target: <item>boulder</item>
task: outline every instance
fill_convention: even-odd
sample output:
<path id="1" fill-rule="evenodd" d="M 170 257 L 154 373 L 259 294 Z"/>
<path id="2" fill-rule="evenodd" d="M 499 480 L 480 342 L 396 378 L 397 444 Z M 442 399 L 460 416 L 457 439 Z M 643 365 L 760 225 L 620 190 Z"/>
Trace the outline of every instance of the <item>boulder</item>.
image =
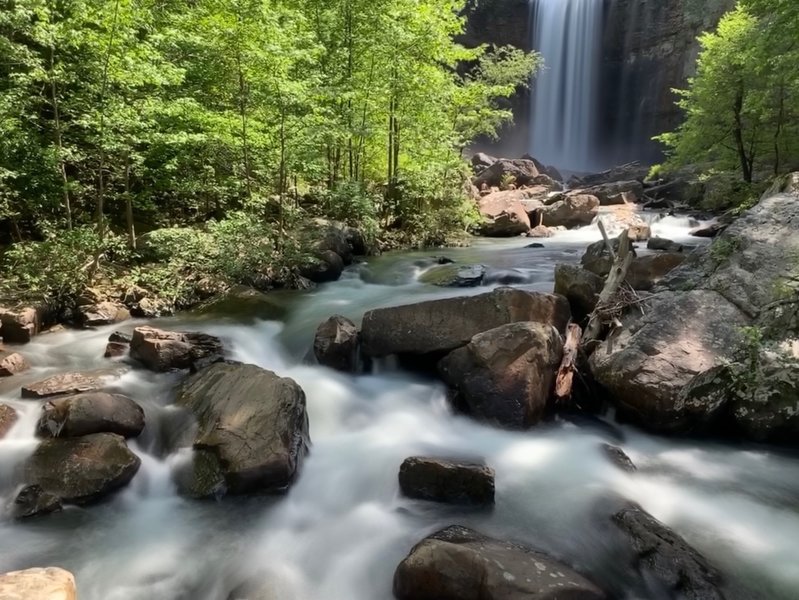
<path id="1" fill-rule="evenodd" d="M 4 342 L 24 344 L 29 343 L 33 337 L 39 334 L 42 329 L 44 318 L 43 316 L 44 310 L 40 308 L 28 307 L 15 310 L 0 308 L 0 332 Z"/>
<path id="2" fill-rule="evenodd" d="M 410 457 L 402 463 L 399 473 L 399 486 L 403 494 L 410 498 L 452 504 L 475 505 L 494 505 L 494 470 L 484 465 L 436 458 L 420 457 Z"/>
<path id="3" fill-rule="evenodd" d="M 608 170 L 599 173 L 595 173 L 582 176 L 573 176 L 569 182 L 570 187 L 584 187 L 611 183 L 621 181 L 628 181 L 635 180 L 642 183 L 649 173 L 649 168 L 640 164 L 639 162 L 632 162 L 627 164 L 616 166 Z"/>
<path id="4" fill-rule="evenodd" d="M 335 252 L 328 250 L 320 250 L 315 252 L 313 258 L 307 263 L 300 268 L 300 275 L 314 283 L 326 283 L 338 280 L 343 272 L 345 265 L 341 256 Z"/>
<path id="5" fill-rule="evenodd" d="M 557 182 L 563 182 L 564 180 L 562 175 L 555 166 L 549 166 L 545 165 L 535 158 L 528 154 L 522 156 L 522 160 L 531 160 L 536 166 L 540 173 L 547 175 Z"/>
<path id="6" fill-rule="evenodd" d="M 20 490 L 13 502 L 11 508 L 11 514 L 14 519 L 24 519 L 53 513 L 62 509 L 62 505 L 60 499 L 56 496 L 47 492 L 40 485 L 29 485 Z"/>
<path id="7" fill-rule="evenodd" d="M 318 327 L 315 335 L 313 347 L 315 356 L 320 365 L 326 366 L 340 371 L 351 373 L 357 371 L 358 347 L 358 333 L 357 326 L 350 320 L 338 314 L 329 318 Z"/>
<path id="8" fill-rule="evenodd" d="M 146 297 L 140 300 L 131 307 L 131 314 L 136 317 L 150 319 L 158 318 L 170 315 L 174 312 L 174 305 L 162 300 Z"/>
<path id="9" fill-rule="evenodd" d="M 286 490 L 295 478 L 309 445 L 308 422 L 304 392 L 296 382 L 252 365 L 218 363 L 207 367 L 184 382 L 179 391 L 176 404 L 187 408 L 196 418 L 196 431 L 183 432 L 195 449 L 191 472 L 179 476 L 179 484 L 184 492 L 194 496 L 205 497 L 224 493 L 277 492 Z"/>
<path id="10" fill-rule="evenodd" d="M 660 281 L 685 261 L 686 255 L 682 253 L 664 252 L 658 254 L 642 256 L 637 256 L 633 261 L 628 272 L 626 280 L 633 289 L 639 291 L 649 291 Z"/>
<path id="11" fill-rule="evenodd" d="M 764 377 L 740 399 L 713 392 L 720 387 L 714 380 L 718 369 L 752 353 L 751 340 L 747 341 L 745 328 L 755 326 L 759 332 L 758 346 L 779 345 L 799 325 L 799 303 L 792 300 L 796 293 L 792 283 L 799 279 L 799 240 L 795 225 L 799 220 L 799 202 L 793 193 L 766 197 L 736 221 L 708 247 L 701 248 L 690 254 L 682 265 L 669 273 L 654 289 L 656 293 L 644 305 L 644 314 L 634 310 L 622 318 L 623 327 L 609 354 L 603 343 L 589 359 L 595 379 L 609 391 L 619 408 L 619 414 L 643 426 L 662 432 L 700 432 L 718 428 L 721 423 L 738 424 L 734 431 L 750 437 L 790 443 L 791 420 L 785 418 L 794 411 L 790 379 L 774 376 Z M 762 374 L 770 371 L 769 362 L 759 361 Z M 731 433 L 728 425 L 722 432 Z"/>
<path id="12" fill-rule="evenodd" d="M 497 160 L 478 175 L 473 182 L 480 189 L 484 184 L 490 187 L 498 187 L 507 182 L 512 182 L 518 187 L 538 183 L 541 179 L 541 174 L 533 161 L 520 159 L 506 159 L 502 158 Z M 549 177 L 544 176 L 548 181 Z"/>
<path id="13" fill-rule="evenodd" d="M 87 327 L 95 327 L 109 325 L 121 322 L 129 319 L 131 315 L 127 308 L 121 304 L 115 302 L 105 301 L 96 304 L 80 306 L 78 310 L 79 314 L 78 318 L 82 326 Z"/>
<path id="14" fill-rule="evenodd" d="M 512 237 L 527 233 L 531 226 L 527 211 L 520 201 L 511 199 L 507 192 L 498 192 L 484 197 L 478 204 L 478 209 L 484 220 L 480 230 L 483 235 L 490 237 Z"/>
<path id="15" fill-rule="evenodd" d="M 12 407 L 8 405 L 0 403 L 0 439 L 2 439 L 11 429 L 18 419 L 17 411 Z"/>
<path id="16" fill-rule="evenodd" d="M 439 364 L 439 371 L 443 379 L 453 390 L 453 401 L 456 407 L 479 420 L 487 421 L 506 428 L 521 429 L 536 425 L 544 415 L 554 382 L 555 373 L 562 358 L 563 348 L 561 338 L 556 329 L 547 324 L 534 322 L 515 322 L 473 336 L 469 344 L 450 353 Z"/>
<path id="17" fill-rule="evenodd" d="M 497 158 L 481 152 L 478 152 L 472 156 L 470 161 L 474 172 L 477 175 L 481 174 L 498 160 Z"/>
<path id="18" fill-rule="evenodd" d="M 537 225 L 539 226 L 534 227 L 528 231 L 527 236 L 529 238 L 549 238 L 553 236 L 555 232 L 548 227 L 541 225 Z"/>
<path id="19" fill-rule="evenodd" d="M 576 320 L 582 320 L 593 311 L 596 306 L 599 295 L 604 286 L 603 278 L 588 270 L 576 265 L 569 265 L 561 264 L 556 266 L 555 273 L 555 293 L 566 297 L 570 304 L 572 313 Z"/>
<path id="20" fill-rule="evenodd" d="M 129 353 L 130 345 L 126 343 L 114 342 L 108 342 L 105 349 L 104 354 L 104 358 L 120 358 L 125 356 Z"/>
<path id="21" fill-rule="evenodd" d="M 655 251 L 662 251 L 674 253 L 679 253 L 684 251 L 687 248 L 683 245 L 664 238 L 652 237 L 648 240 L 647 249 Z"/>
<path id="22" fill-rule="evenodd" d="M 22 372 L 30 368 L 30 366 L 22 355 L 15 352 L 7 351 L 0 347 L 0 377 L 8 377 Z"/>
<path id="23" fill-rule="evenodd" d="M 617 181 L 576 189 L 569 193 L 573 195 L 591 195 L 598 198 L 602 206 L 606 206 L 630 204 L 638 202 L 644 198 L 644 192 L 643 185 L 638 181 L 633 180 L 631 181 Z"/>
<path id="24" fill-rule="evenodd" d="M 476 334 L 509 323 L 521 321 L 533 321 L 553 326 L 563 333 L 570 319 L 568 301 L 561 296 L 531 292 L 510 288 L 498 288 L 485 294 L 456 298 L 450 298 L 394 307 L 373 310 L 364 315 L 361 333 L 362 350 L 367 356 L 382 357 L 394 354 L 412 354 L 421 355 L 435 353 L 442 354 L 468 344 Z"/>
<path id="25" fill-rule="evenodd" d="M 726 229 L 727 225 L 721 223 L 715 222 L 692 229 L 689 233 L 690 236 L 701 238 L 715 238 Z"/>
<path id="26" fill-rule="evenodd" d="M 72 394 L 78 394 L 86 392 L 99 391 L 107 386 L 102 377 L 94 374 L 75 372 L 53 375 L 44 380 L 21 387 L 21 398 L 36 399 Z"/>
<path id="27" fill-rule="evenodd" d="M 638 469 L 627 454 L 619 447 L 608 444 L 602 444 L 601 448 L 606 457 L 616 466 L 623 471 L 630 473 L 634 472 Z"/>
<path id="28" fill-rule="evenodd" d="M 570 229 L 590 225 L 598 215 L 600 203 L 597 197 L 590 195 L 568 195 L 562 200 L 546 206 L 542 209 L 543 215 L 543 224 L 550 227 L 562 226 Z"/>
<path id="29" fill-rule="evenodd" d="M 599 588 L 569 567 L 534 549 L 505 541 L 491 539 L 475 531 L 459 526 L 451 526 L 422 540 L 399 565 L 394 575 L 393 588 L 397 600 L 601 600 L 608 598 Z"/>
<path id="30" fill-rule="evenodd" d="M 154 371 L 163 372 L 175 369 L 187 369 L 195 365 L 214 361 L 222 358 L 223 350 L 222 342 L 217 337 L 206 334 L 193 332 L 179 332 L 167 331 L 144 326 L 134 329 L 130 347 L 130 356 Z"/>
<path id="31" fill-rule="evenodd" d="M 75 438 L 53 438 L 42 441 L 25 464 L 25 479 L 27 483 L 39 485 L 45 491 L 56 496 L 66 503 L 87 504 L 96 501 L 125 486 L 133 479 L 141 463 L 140 459 L 128 449 L 122 436 L 109 433 L 99 433 Z"/>
<path id="32" fill-rule="evenodd" d="M 602 239 L 589 245 L 581 258 L 581 264 L 583 268 L 603 278 L 605 278 L 610 271 L 613 261 L 607 250 L 607 246 Z M 620 238 L 611 238 L 610 243 L 615 253 L 618 252 L 620 245 Z M 633 254 L 635 252 L 633 247 Z"/>
<path id="33" fill-rule="evenodd" d="M 93 392 L 49 400 L 43 407 L 41 416 L 37 424 L 37 434 L 42 437 L 77 437 L 95 433 L 113 433 L 129 438 L 138 436 L 144 428 L 145 422 L 143 409 L 131 399 L 123 395 L 100 392 Z"/>
<path id="34" fill-rule="evenodd" d="M 441 265 L 427 271 L 419 278 L 420 282 L 441 287 L 456 287 L 463 288 L 476 287 L 483 284 L 487 269 L 484 265 L 468 265 L 464 266 L 450 265 Z"/>
<path id="35" fill-rule="evenodd" d="M 687 543 L 684 539 L 636 505 L 629 505 L 613 515 L 612 520 L 630 542 L 634 552 L 633 566 L 641 573 L 650 586 L 655 588 L 656 597 L 671 597 L 689 600 L 724 600 L 724 596 L 720 589 L 721 577 L 717 570 L 698 552 Z"/>
<path id="36" fill-rule="evenodd" d="M 77 593 L 75 579 L 71 573 L 61 568 L 50 567 L 46 568 L 34 568 L 22 571 L 11 572 L 0 575 L 0 598 L 7 600 L 77 600 Z"/>

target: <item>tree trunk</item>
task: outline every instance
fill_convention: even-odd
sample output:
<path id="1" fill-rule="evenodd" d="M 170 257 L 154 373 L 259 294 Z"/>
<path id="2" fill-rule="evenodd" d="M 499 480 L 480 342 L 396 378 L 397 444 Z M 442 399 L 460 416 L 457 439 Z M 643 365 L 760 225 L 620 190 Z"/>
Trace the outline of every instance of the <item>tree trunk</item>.
<path id="1" fill-rule="evenodd" d="M 744 142 L 742 118 L 743 100 L 743 89 L 740 87 L 736 96 L 734 105 L 735 125 L 733 131 L 736 147 L 744 181 L 748 183 L 752 182 L 752 173 L 751 164 L 748 157 Z"/>
<path id="2" fill-rule="evenodd" d="M 56 145 L 58 166 L 61 178 L 62 186 L 62 191 L 67 227 L 68 231 L 72 229 L 72 216 L 71 201 L 69 191 L 69 184 L 65 162 L 63 156 L 63 146 L 58 97 L 57 86 L 54 67 L 55 63 L 54 56 L 54 49 L 51 45 L 49 49 L 49 74 L 52 106 L 53 110 L 54 124 L 54 133 Z"/>
<path id="3" fill-rule="evenodd" d="M 247 85 L 242 65 L 240 46 L 240 40 L 237 40 L 236 58 L 239 92 L 239 100 L 238 105 L 241 123 L 242 151 L 242 155 L 246 194 L 248 199 L 252 199 L 252 187 L 247 124 Z M 239 15 L 238 20 L 239 26 L 241 23 L 241 18 Z"/>
<path id="4" fill-rule="evenodd" d="M 125 161 L 124 184 L 126 211 L 126 223 L 129 245 L 131 249 L 135 249 L 136 245 L 133 208 L 133 201 L 130 189 L 130 156 L 126 152 Z"/>

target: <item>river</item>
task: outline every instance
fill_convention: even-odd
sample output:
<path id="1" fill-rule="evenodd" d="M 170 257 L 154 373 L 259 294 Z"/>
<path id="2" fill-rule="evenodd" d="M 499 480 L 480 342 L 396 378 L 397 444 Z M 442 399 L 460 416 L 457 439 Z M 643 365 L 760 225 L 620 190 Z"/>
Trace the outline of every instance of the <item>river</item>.
<path id="1" fill-rule="evenodd" d="M 35 449 L 34 427 L 40 403 L 19 399 L 19 385 L 62 371 L 107 368 L 110 363 L 100 357 L 111 328 L 44 334 L 21 350 L 33 365 L 31 372 L 0 382 L 0 400 L 17 408 L 21 417 L 0 448 L 0 571 L 47 565 L 64 566 L 76 575 L 81 600 L 225 600 L 231 589 L 246 578 L 264 582 L 266 591 L 258 600 L 390 600 L 393 570 L 414 543 L 438 528 L 458 522 L 491 535 L 522 541 L 566 559 L 619 597 L 642 598 L 627 567 L 615 558 L 606 518 L 597 517 L 597 503 L 607 496 L 621 495 L 635 501 L 686 538 L 726 574 L 728 598 L 794 599 L 799 582 L 799 459 L 771 448 L 656 437 L 629 427 L 599 422 L 558 421 L 523 433 L 491 428 L 450 413 L 441 384 L 396 371 L 389 362 L 378 364 L 373 374 L 351 377 L 309 364 L 307 357 L 317 323 L 337 312 L 357 319 L 369 308 L 487 290 L 438 289 L 418 282 L 432 254 L 445 255 L 463 264 L 478 262 L 495 269 L 514 270 L 526 289 L 551 291 L 556 262 L 577 262 L 586 244 L 599 236 L 593 227 L 543 240 L 544 248 L 524 248 L 533 240 L 477 241 L 471 248 L 391 254 L 351 267 L 340 281 L 306 292 L 272 294 L 268 304 L 190 314 L 154 321 L 158 327 L 200 330 L 222 337 L 233 359 L 253 363 L 297 380 L 307 394 L 312 446 L 299 478 L 286 496 L 229 498 L 214 503 L 180 499 L 170 479 L 171 468 L 187 458 L 185 454 L 163 455 L 160 432 L 177 413 L 170 405 L 179 376 L 135 369 L 124 372 L 114 384 L 145 407 L 148 427 L 130 447 L 142 458 L 142 467 L 130 485 L 105 503 L 24 522 L 10 521 L 4 508 L 14 495 L 14 470 Z M 416 454 L 483 457 L 496 471 L 496 505 L 493 511 L 473 511 L 406 500 L 398 494 L 397 471 L 404 458 Z M 632 475 L 610 464 L 599 448 L 604 441 L 622 446 L 640 469 Z M 655 234 L 686 241 L 686 220 L 669 218 L 654 224 Z M 129 330 L 141 322 L 129 322 L 120 329 Z"/>

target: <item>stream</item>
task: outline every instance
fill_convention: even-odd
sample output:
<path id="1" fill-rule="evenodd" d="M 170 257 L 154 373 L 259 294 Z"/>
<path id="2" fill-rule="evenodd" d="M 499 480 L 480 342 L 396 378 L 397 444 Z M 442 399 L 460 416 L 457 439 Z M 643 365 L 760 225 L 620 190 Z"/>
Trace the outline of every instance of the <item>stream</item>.
<path id="1" fill-rule="evenodd" d="M 36 566 L 61 566 L 75 573 L 81 600 L 223 600 L 243 580 L 263 581 L 266 590 L 257 600 L 390 600 L 393 571 L 414 544 L 435 530 L 457 522 L 496 537 L 521 541 L 565 559 L 620 598 L 641 598 L 628 567 L 617 559 L 606 519 L 597 517 L 596 506 L 604 497 L 621 495 L 634 501 L 682 535 L 725 573 L 727 598 L 794 599 L 799 584 L 799 459 L 771 448 L 658 437 L 607 421 L 557 421 L 523 433 L 499 430 L 451 413 L 442 384 L 397 371 L 388 360 L 377 365 L 372 375 L 348 376 L 310 364 L 307 359 L 317 324 L 336 312 L 358 320 L 367 309 L 440 297 L 486 292 L 488 287 L 465 289 L 438 288 L 418 282 L 432 255 L 444 255 L 462 264 L 482 263 L 492 269 L 513 272 L 525 289 L 552 292 L 555 263 L 577 263 L 587 244 L 599 238 L 596 227 L 560 233 L 551 239 L 477 240 L 470 248 L 391 254 L 349 267 L 341 280 L 307 292 L 276 292 L 257 305 L 230 306 L 153 321 L 160 328 L 202 331 L 222 337 L 232 359 L 252 363 L 295 379 L 306 392 L 312 445 L 298 480 L 286 495 L 191 502 L 178 496 L 169 475 L 187 456 L 185 452 L 164 456 L 160 434 L 177 412 L 170 405 L 179 374 L 156 374 L 140 369 L 124 370 L 113 386 L 144 406 L 148 425 L 141 437 L 128 443 L 143 463 L 132 483 L 105 503 L 23 522 L 9 520 L 6 509 L 15 492 L 14 471 L 35 448 L 34 428 L 41 402 L 19 399 L 19 386 L 62 371 L 108 369 L 120 364 L 102 358 L 106 340 L 114 328 L 129 332 L 143 320 L 90 331 L 64 331 L 42 335 L 20 350 L 34 367 L 28 372 L 0 382 L 0 401 L 16 408 L 21 418 L 0 445 L 0 572 Z M 496 471 L 496 507 L 491 511 L 475 511 L 408 500 L 398 494 L 397 471 L 404 458 L 418 454 L 454 457 L 483 457 Z M 653 223 L 654 234 L 688 243 L 688 219 L 669 217 Z M 630 475 L 611 464 L 600 449 L 602 442 L 621 446 L 640 470 Z M 542 242 L 545 248 L 526 248 L 533 240 Z"/>

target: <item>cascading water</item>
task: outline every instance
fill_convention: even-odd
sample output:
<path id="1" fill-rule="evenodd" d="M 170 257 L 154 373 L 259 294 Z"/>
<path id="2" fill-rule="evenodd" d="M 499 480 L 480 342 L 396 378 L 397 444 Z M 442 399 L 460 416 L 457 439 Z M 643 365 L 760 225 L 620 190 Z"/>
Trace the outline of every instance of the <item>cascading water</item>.
<path id="1" fill-rule="evenodd" d="M 543 162 L 565 170 L 586 171 L 595 168 L 595 140 L 598 100 L 598 73 L 600 62 L 602 27 L 602 0 L 531 0 L 531 11 L 533 46 L 544 57 L 545 69 L 537 75 L 532 101 L 531 153 Z"/>

